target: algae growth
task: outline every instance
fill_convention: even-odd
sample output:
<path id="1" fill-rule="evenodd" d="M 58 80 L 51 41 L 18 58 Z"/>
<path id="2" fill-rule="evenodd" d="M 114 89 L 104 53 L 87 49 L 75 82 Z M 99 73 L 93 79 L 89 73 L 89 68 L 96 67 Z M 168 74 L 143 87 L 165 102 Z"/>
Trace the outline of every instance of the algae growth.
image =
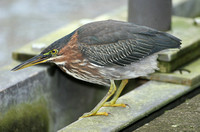
<path id="1" fill-rule="evenodd" d="M 48 132 L 49 130 L 49 119 L 46 105 L 45 104 L 43 101 L 39 101 L 29 104 L 20 104 L 9 109 L 6 113 L 2 114 L 0 112 L 0 132 Z"/>

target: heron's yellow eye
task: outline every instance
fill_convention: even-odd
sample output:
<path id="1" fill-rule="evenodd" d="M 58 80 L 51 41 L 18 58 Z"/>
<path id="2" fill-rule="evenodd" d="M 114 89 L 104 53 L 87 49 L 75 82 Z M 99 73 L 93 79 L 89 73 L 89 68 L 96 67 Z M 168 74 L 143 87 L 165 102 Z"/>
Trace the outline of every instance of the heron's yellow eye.
<path id="1" fill-rule="evenodd" d="M 53 49 L 51 52 L 52 55 L 56 55 L 58 51 L 57 49 Z"/>

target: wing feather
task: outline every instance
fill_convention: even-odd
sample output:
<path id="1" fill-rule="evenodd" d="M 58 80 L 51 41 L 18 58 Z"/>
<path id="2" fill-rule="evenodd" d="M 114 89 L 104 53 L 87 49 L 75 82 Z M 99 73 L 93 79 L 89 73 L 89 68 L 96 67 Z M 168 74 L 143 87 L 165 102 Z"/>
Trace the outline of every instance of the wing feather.
<path id="1" fill-rule="evenodd" d="M 124 66 L 140 60 L 156 52 L 169 48 L 180 48 L 181 40 L 169 34 L 162 32 L 157 31 L 153 29 L 146 27 L 124 22 L 109 20 L 105 21 L 96 22 L 83 26 L 77 30 L 79 35 L 78 42 L 81 51 L 84 56 L 92 63 L 102 66 L 117 65 Z"/>

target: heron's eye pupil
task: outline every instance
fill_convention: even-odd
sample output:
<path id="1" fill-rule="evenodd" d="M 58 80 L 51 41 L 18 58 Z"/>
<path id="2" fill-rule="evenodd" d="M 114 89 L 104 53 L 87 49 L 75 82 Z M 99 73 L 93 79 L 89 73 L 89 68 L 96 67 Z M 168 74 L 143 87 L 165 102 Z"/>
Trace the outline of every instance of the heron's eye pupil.
<path id="1" fill-rule="evenodd" d="M 57 52 L 57 49 L 54 49 L 50 52 L 53 54 L 57 54 L 58 50 Z"/>

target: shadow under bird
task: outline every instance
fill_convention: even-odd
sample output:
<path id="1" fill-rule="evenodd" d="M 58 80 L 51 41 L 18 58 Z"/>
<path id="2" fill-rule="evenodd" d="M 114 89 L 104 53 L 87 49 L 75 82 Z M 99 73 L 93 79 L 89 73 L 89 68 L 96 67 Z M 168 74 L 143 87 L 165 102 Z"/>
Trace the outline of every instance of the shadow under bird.
<path id="1" fill-rule="evenodd" d="M 124 88 L 128 82 L 128 79 L 134 78 L 147 75 L 153 72 L 158 69 L 157 64 L 157 55 L 160 51 L 171 48 L 180 48 L 181 40 L 167 33 L 158 31 L 154 29 L 148 27 L 136 25 L 132 23 L 125 22 L 112 20 L 107 20 L 105 21 L 99 21 L 83 25 L 71 33 L 72 34 L 67 35 L 51 44 L 38 55 L 26 61 L 12 69 L 12 71 L 18 70 L 41 63 L 48 62 L 52 62 L 59 66 L 62 70 L 64 72 L 78 79 L 92 83 L 109 86 L 111 87 L 105 96 L 97 105 L 94 109 L 89 112 L 82 115 L 81 118 L 86 117 L 97 115 L 103 115 L 107 116 L 109 114 L 105 112 L 97 112 L 102 107 L 126 107 L 126 104 L 119 104 L 115 102 Z M 114 80 L 122 80 L 120 87 L 116 88 Z M 114 95 L 112 99 L 108 102 L 107 100 L 113 95 Z"/>

